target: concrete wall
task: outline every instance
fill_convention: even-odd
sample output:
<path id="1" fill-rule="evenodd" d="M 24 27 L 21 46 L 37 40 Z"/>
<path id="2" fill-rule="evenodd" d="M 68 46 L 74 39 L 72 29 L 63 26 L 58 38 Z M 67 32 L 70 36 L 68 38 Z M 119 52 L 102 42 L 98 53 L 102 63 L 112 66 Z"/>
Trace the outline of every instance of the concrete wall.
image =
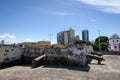
<path id="1" fill-rule="evenodd" d="M 22 52 L 22 48 L 21 50 L 20 46 L 16 45 L 0 45 L 0 63 L 5 62 L 7 62 L 17 60 L 21 58 Z"/>

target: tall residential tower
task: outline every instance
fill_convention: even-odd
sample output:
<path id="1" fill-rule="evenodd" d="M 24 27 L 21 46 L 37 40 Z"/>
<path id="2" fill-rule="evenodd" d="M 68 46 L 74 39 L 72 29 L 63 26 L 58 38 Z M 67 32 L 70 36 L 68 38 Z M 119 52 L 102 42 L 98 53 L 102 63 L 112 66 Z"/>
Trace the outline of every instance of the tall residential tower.
<path id="1" fill-rule="evenodd" d="M 87 41 L 89 41 L 89 31 L 87 30 L 83 30 L 82 33 L 82 40 Z"/>

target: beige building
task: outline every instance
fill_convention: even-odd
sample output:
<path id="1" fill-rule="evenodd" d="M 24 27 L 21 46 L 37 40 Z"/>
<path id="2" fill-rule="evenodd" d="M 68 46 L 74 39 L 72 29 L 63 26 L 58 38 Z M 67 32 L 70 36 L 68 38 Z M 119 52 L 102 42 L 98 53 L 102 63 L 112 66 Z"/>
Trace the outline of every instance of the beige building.
<path id="1" fill-rule="evenodd" d="M 52 43 L 49 41 L 38 41 L 38 45 L 50 45 Z"/>
<path id="2" fill-rule="evenodd" d="M 69 36 L 69 44 L 72 44 L 75 40 L 75 32 L 71 27 L 68 32 Z"/>

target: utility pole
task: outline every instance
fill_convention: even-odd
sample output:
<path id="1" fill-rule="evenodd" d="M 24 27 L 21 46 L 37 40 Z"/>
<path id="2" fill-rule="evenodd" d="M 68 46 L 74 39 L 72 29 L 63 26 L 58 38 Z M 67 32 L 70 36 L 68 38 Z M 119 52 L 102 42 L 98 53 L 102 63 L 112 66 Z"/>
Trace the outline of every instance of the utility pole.
<path id="1" fill-rule="evenodd" d="M 48 34 L 48 35 L 50 38 L 50 42 L 51 44 L 51 39 L 53 34 Z"/>
<path id="2" fill-rule="evenodd" d="M 101 51 L 100 40 L 100 31 L 98 29 L 99 41 L 99 51 Z"/>

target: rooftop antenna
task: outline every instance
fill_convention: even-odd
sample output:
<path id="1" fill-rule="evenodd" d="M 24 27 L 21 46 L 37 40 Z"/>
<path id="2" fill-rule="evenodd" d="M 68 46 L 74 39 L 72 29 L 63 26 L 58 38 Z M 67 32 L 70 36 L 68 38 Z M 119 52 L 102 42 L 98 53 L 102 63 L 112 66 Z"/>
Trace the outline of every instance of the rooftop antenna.
<path id="1" fill-rule="evenodd" d="M 100 30 L 98 30 L 99 42 L 99 51 L 101 51 L 100 42 Z"/>
<path id="2" fill-rule="evenodd" d="M 51 43 L 51 39 L 53 34 L 48 34 L 48 36 L 50 37 L 50 41 Z"/>

